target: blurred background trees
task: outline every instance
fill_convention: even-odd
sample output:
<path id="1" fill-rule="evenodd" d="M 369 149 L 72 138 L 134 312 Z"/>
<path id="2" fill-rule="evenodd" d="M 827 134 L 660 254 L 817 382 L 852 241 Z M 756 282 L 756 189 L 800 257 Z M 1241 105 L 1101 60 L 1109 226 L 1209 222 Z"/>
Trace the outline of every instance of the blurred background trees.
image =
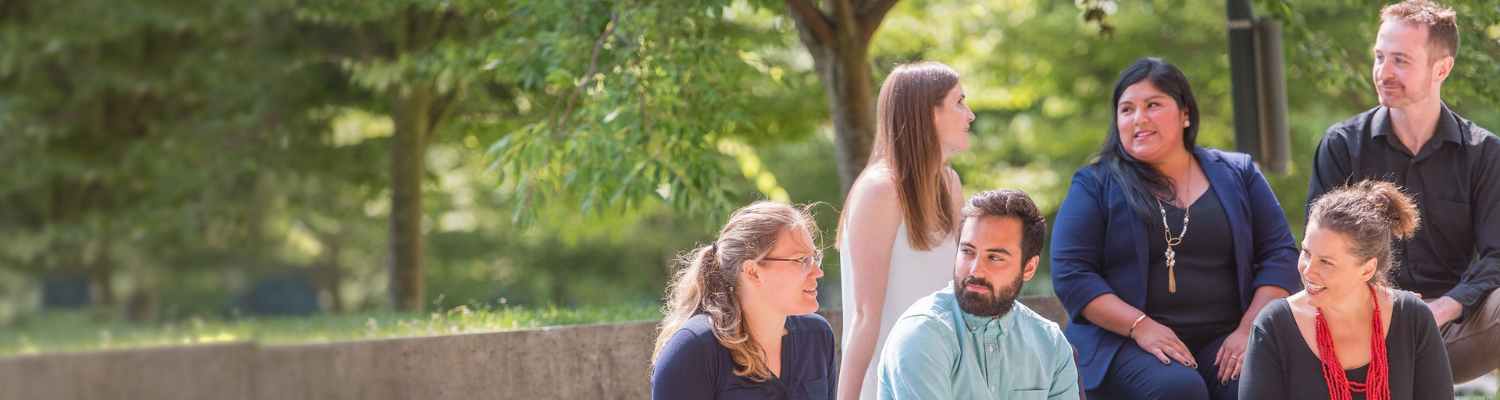
<path id="1" fill-rule="evenodd" d="M 709 240 L 728 212 L 755 199 L 827 203 L 815 209 L 829 247 L 850 171 L 863 166 L 864 154 L 845 154 L 874 128 L 872 93 L 896 63 L 937 59 L 958 69 L 976 117 L 971 150 L 952 159 L 969 193 L 996 187 L 1025 189 L 1050 217 L 1062 200 L 1070 176 L 1098 148 L 1111 117 L 1110 92 L 1117 72 L 1142 56 L 1161 56 L 1185 70 L 1204 109 L 1201 145 L 1234 148 L 1224 4 L 1181 0 L 1060 2 L 1036 0 L 773 1 L 321 0 L 180 1 L 0 0 L 0 327 L 53 308 L 88 307 L 115 319 L 157 320 L 199 315 L 302 314 L 380 309 L 419 310 L 490 304 L 582 306 L 658 302 L 676 253 Z M 1379 7 L 1346 1 L 1259 0 L 1256 11 L 1284 23 L 1293 157 L 1288 174 L 1268 176 L 1299 236 L 1310 156 L 1325 127 L 1376 104 L 1367 74 Z M 1451 1 L 1459 11 L 1464 47 L 1443 93 L 1450 107 L 1483 126 L 1499 128 L 1500 9 L 1483 0 Z M 825 282 L 838 283 L 837 257 L 827 257 Z M 1026 293 L 1051 292 L 1044 273 Z M 838 290 L 823 290 L 824 305 L 837 307 Z"/>

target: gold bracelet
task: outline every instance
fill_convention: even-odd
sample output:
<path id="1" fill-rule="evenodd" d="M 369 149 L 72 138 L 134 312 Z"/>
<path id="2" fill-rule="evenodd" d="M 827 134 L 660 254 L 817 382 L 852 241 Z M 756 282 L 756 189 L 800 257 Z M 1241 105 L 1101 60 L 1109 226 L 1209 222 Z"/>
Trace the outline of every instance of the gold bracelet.
<path id="1" fill-rule="evenodd" d="M 1144 313 L 1135 320 L 1130 328 L 1127 332 L 1127 337 L 1134 339 L 1133 338 L 1133 331 L 1140 322 L 1148 316 Z"/>

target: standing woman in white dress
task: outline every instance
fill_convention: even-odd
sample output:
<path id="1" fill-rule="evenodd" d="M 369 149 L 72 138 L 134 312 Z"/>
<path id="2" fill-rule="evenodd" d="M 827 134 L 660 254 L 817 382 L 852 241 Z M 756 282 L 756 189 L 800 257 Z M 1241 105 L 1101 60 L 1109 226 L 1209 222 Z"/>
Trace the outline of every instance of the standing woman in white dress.
<path id="1" fill-rule="evenodd" d="M 916 300 L 947 285 L 957 250 L 953 234 L 964 198 L 958 175 L 948 164 L 949 157 L 970 147 L 968 129 L 975 116 L 965 103 L 958 72 L 943 64 L 935 62 L 916 62 L 897 66 L 882 84 L 877 103 L 877 133 L 869 163 L 850 190 L 840 224 L 839 243 L 843 309 L 843 351 L 838 388 L 839 399 L 874 399 L 880 350 L 898 317 Z"/>

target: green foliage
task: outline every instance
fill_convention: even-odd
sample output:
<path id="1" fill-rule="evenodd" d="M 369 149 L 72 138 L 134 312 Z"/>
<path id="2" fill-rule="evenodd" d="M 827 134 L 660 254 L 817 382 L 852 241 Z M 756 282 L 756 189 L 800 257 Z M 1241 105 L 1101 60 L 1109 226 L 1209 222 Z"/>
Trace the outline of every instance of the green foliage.
<path id="1" fill-rule="evenodd" d="M 1380 23 L 1380 5 L 1345 1 L 1256 0 L 1265 14 L 1282 22 L 1285 26 L 1286 38 L 1294 52 L 1287 57 L 1289 73 L 1306 74 L 1325 95 L 1366 100 L 1373 105 L 1374 93 L 1370 75 L 1372 61 L 1371 48 Z M 1460 47 L 1452 74 L 1443 85 L 1444 100 L 1463 114 L 1465 109 L 1493 109 L 1500 105 L 1500 89 L 1494 67 L 1500 60 L 1500 8 L 1490 0 L 1449 0 L 1441 2 L 1455 8 L 1460 32 Z"/>
<path id="2" fill-rule="evenodd" d="M 471 145 L 435 147 L 430 167 L 437 190 L 430 192 L 427 213 L 433 220 L 433 230 L 428 233 L 430 266 L 425 274 L 430 297 L 440 309 L 474 301 L 492 302 L 505 297 L 512 304 L 552 304 L 585 306 L 656 301 L 668 277 L 668 262 L 681 250 L 710 239 L 701 219 L 677 215 L 659 207 L 589 216 L 580 215 L 574 203 L 564 202 L 536 206 L 537 227 L 522 225 L 510 220 L 519 200 L 505 187 L 495 191 L 497 176 L 486 174 L 486 150 L 477 136 Z M 742 190 L 729 185 L 728 190 Z"/>
<path id="3" fill-rule="evenodd" d="M 535 4 L 523 21 L 548 21 L 515 41 L 518 46 L 540 49 L 501 68 L 505 75 L 518 77 L 521 89 L 543 95 L 555 105 L 546 118 L 513 131 L 490 147 L 494 168 L 512 181 L 519 200 L 515 218 L 531 222 L 537 205 L 563 200 L 592 215 L 661 203 L 678 213 L 708 216 L 711 221 L 720 220 L 736 206 L 720 184 L 725 158 L 716 151 L 719 140 L 760 134 L 748 110 L 753 99 L 741 94 L 766 81 L 766 75 L 744 59 L 741 49 L 755 44 L 756 33 L 723 15 L 728 2 L 618 2 L 575 2 L 560 6 Z"/>
<path id="4" fill-rule="evenodd" d="M 0 326 L 38 278 L 83 274 L 124 300 L 151 291 L 164 318 L 227 314 L 233 301 L 261 276 L 305 271 L 322 285 L 326 304 L 357 310 L 383 304 L 390 241 L 392 148 L 400 119 L 424 97 L 435 130 L 426 143 L 421 232 L 427 243 L 427 303 L 444 309 L 469 303 L 590 305 L 646 303 L 660 297 L 676 253 L 708 241 L 728 211 L 760 198 L 829 204 L 816 210 L 830 248 L 841 202 L 826 99 L 810 59 L 779 1 L 426 0 L 189 2 L 162 0 L 46 2 L 7 2 L 0 22 L 0 198 Z M 976 119 L 970 150 L 951 159 L 969 193 L 997 187 L 1025 189 L 1051 217 L 1065 196 L 1071 172 L 1088 163 L 1111 122 L 1110 92 L 1117 73 L 1141 56 L 1161 56 L 1181 67 L 1192 82 L 1203 112 L 1201 145 L 1234 149 L 1223 3 L 1169 0 L 1054 2 L 1038 0 L 904 0 L 888 15 L 873 41 L 871 62 L 878 82 L 896 63 L 929 58 L 958 68 Z M 1325 127 L 1374 105 L 1368 67 L 1379 7 L 1354 1 L 1258 0 L 1259 13 L 1285 23 L 1293 159 L 1288 174 L 1268 177 L 1295 231 L 1300 229 L 1311 154 Z M 1500 9 L 1483 0 L 1458 0 L 1464 47 L 1444 91 L 1449 106 L 1484 126 L 1500 126 L 1495 69 Z M 825 287 L 838 286 L 837 256 L 829 255 Z M 1034 279 L 1025 293 L 1044 293 L 1051 285 Z M 836 306 L 837 291 L 825 289 L 825 307 Z M 230 331 L 240 339 L 259 327 Z"/>
<path id="5" fill-rule="evenodd" d="M 295 13 L 299 21 L 352 36 L 352 44 L 325 42 L 322 49 L 350 74 L 350 81 L 357 86 L 380 92 L 393 91 L 406 94 L 418 86 L 434 86 L 439 93 L 447 93 L 467 87 L 485 74 L 486 53 L 477 49 L 480 44 L 506 34 L 503 29 L 508 22 L 504 3 L 471 1 L 388 0 L 384 1 L 323 1 L 300 4 Z"/>
<path id="6" fill-rule="evenodd" d="M 0 266 L 31 271 L 109 270 L 111 259 L 138 257 L 171 257 L 175 246 L 189 244 L 254 246 L 254 227 L 245 220 L 255 209 L 256 174 L 261 171 L 265 145 L 284 147 L 296 140 L 283 129 L 300 123 L 296 101 L 274 82 L 308 83 L 276 74 L 281 54 L 278 46 L 286 40 L 274 23 L 275 2 L 204 3 L 140 2 L 84 2 L 59 3 L 13 2 L 0 31 L 0 129 L 9 135 L 0 148 L 0 178 L 8 183 L 0 188 L 0 225 L 8 235 L 27 236 L 22 245 L 0 251 Z"/>

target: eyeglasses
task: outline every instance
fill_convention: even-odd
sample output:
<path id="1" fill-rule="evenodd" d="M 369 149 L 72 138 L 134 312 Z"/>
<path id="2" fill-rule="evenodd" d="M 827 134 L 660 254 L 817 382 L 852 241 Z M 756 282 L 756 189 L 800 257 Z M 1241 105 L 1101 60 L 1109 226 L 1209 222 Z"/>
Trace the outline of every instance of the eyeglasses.
<path id="1" fill-rule="evenodd" d="M 779 258 L 769 258 L 771 257 L 762 258 L 763 261 L 779 261 L 800 263 L 802 267 L 802 273 L 807 274 L 811 272 L 813 268 L 820 266 L 823 256 L 823 251 L 818 249 L 814 254 L 807 256 L 793 259 Z"/>

